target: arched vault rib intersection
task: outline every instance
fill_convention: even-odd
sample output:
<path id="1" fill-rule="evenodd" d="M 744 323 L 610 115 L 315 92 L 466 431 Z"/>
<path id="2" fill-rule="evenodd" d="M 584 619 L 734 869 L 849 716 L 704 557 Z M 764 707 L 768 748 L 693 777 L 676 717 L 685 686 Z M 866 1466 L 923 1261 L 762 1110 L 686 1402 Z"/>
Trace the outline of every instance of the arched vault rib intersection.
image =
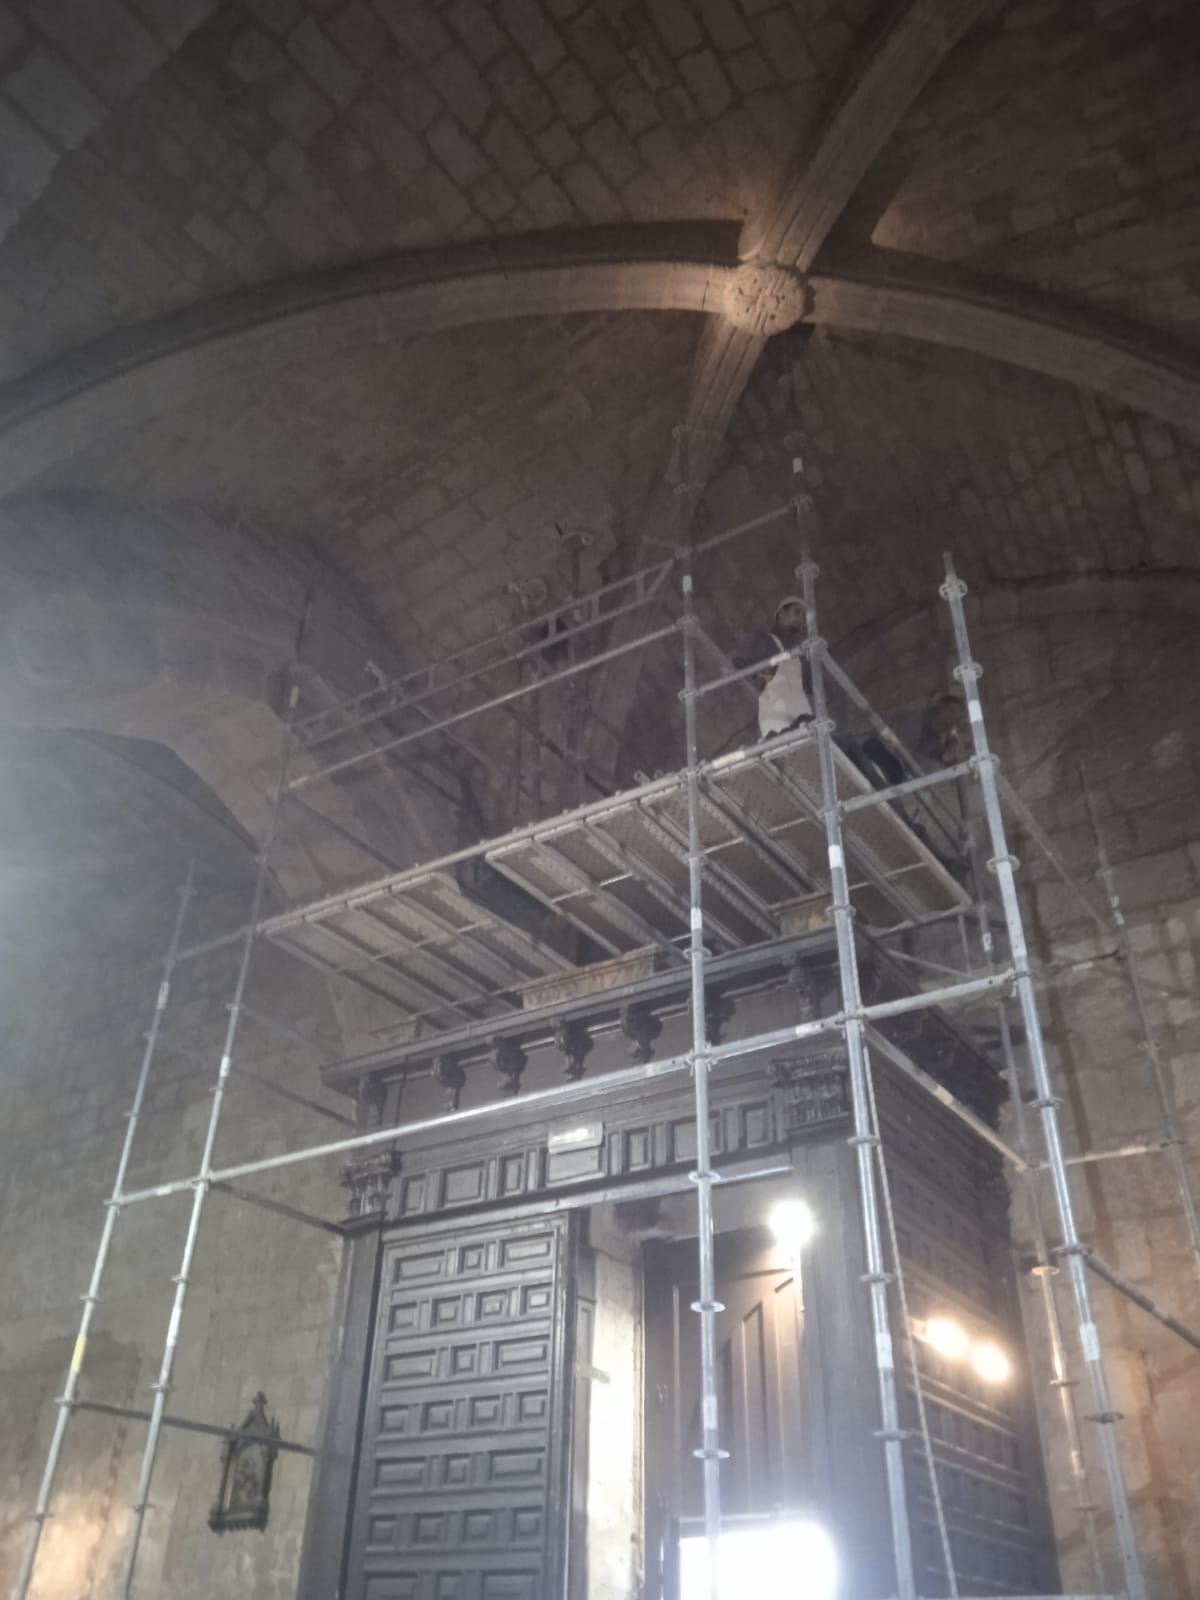
<path id="1" fill-rule="evenodd" d="M 729 230 L 619 230 L 626 249 L 618 255 L 611 229 L 575 236 L 511 241 L 508 250 L 465 249 L 414 254 L 222 302 L 108 340 L 9 389 L 0 399 L 0 495 L 13 493 L 80 451 L 156 415 L 306 359 L 470 325 L 551 315 L 652 310 L 700 313 L 711 318 L 697 363 L 691 408 L 713 442 L 718 439 L 767 337 L 801 322 L 892 334 L 983 355 L 1077 384 L 1191 431 L 1200 432 L 1200 358 L 1166 348 L 1143 331 L 1031 292 L 980 282 L 879 251 L 805 278 L 783 266 L 755 261 L 736 264 L 724 247 Z"/>

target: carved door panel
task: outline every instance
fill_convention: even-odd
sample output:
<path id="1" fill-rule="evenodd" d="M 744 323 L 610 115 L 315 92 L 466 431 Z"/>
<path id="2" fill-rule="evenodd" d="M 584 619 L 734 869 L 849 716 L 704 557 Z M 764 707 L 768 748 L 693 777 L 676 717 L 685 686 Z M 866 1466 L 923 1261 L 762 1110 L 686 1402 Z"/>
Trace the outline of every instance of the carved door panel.
<path id="1" fill-rule="evenodd" d="M 722 1510 L 725 1520 L 765 1518 L 806 1508 L 813 1495 L 813 1439 L 803 1417 L 801 1357 L 803 1310 L 799 1280 L 790 1265 L 781 1262 L 779 1246 L 759 1231 L 719 1235 L 715 1241 L 717 1299 L 726 1307 L 717 1319 L 718 1383 L 722 1444 L 731 1454 L 722 1465 Z M 701 1465 L 692 1453 L 701 1442 L 699 1318 L 689 1308 L 698 1295 L 695 1240 L 647 1247 L 645 1263 L 646 1303 L 647 1456 L 650 1592 L 672 1593 L 675 1541 L 681 1533 L 699 1532 L 703 1517 Z M 654 1579 L 660 1560 L 664 1570 Z"/>
<path id="2" fill-rule="evenodd" d="M 575 1238 L 569 1217 L 555 1217 L 397 1236 L 384 1245 L 377 1328 L 369 1384 L 346 1589 L 347 1600 L 552 1600 L 564 1565 L 567 1410 L 564 1358 L 570 1314 L 570 1256 Z"/>

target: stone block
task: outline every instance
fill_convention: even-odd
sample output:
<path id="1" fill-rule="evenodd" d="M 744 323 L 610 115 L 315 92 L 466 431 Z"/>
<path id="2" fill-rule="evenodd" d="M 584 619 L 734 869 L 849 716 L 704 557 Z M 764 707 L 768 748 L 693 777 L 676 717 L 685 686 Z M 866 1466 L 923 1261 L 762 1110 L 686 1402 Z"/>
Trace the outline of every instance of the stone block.
<path id="1" fill-rule="evenodd" d="M 53 0 L 38 7 L 38 27 L 59 46 L 103 99 L 113 106 L 125 101 L 163 62 L 167 49 L 124 4 L 111 0 L 98 4 L 93 0 Z"/>
<path id="2" fill-rule="evenodd" d="M 37 44 L 4 83 L 6 93 L 44 133 L 64 149 L 73 149 L 83 142 L 104 117 L 104 105 L 60 55 Z"/>
<path id="3" fill-rule="evenodd" d="M 626 74 L 609 86 L 608 97 L 614 112 L 627 132 L 635 138 L 657 124 L 661 118 L 655 101 L 633 74 Z"/>
<path id="4" fill-rule="evenodd" d="M 442 110 L 442 101 L 420 74 L 398 59 L 386 57 L 376 62 L 372 75 L 372 82 L 384 103 L 414 132 L 423 132 Z"/>
<path id="5" fill-rule="evenodd" d="M 407 590 L 411 599 L 420 600 L 447 586 L 460 580 L 466 571 L 466 565 L 457 550 L 451 548 L 442 550 L 425 564 L 410 571 L 407 576 Z"/>
<path id="6" fill-rule="evenodd" d="M 697 0 L 699 13 L 710 38 L 722 53 L 738 51 L 751 43 L 751 36 L 743 15 L 734 0 Z"/>
<path id="7" fill-rule="evenodd" d="M 503 115 L 493 119 L 484 138 L 484 149 L 509 183 L 518 186 L 533 179 L 540 169 L 536 156 L 524 137 L 512 121 Z"/>
<path id="8" fill-rule="evenodd" d="M 6 0 L 0 0 L 0 68 L 4 67 L 16 54 L 24 38 L 24 29 L 16 14 Z"/>
<path id="9" fill-rule="evenodd" d="M 287 46 L 290 53 L 334 104 L 344 108 L 352 100 L 362 81 L 362 74 L 341 52 L 310 15 L 288 37 Z"/>
<path id="10" fill-rule="evenodd" d="M 296 77 L 277 91 L 269 102 L 269 112 L 299 145 L 306 146 L 333 119 L 333 106 L 304 79 Z"/>
<path id="11" fill-rule="evenodd" d="M 471 535 L 479 526 L 479 517 L 473 506 L 461 504 L 451 507 L 424 525 L 423 533 L 435 549 L 455 544 Z"/>
<path id="12" fill-rule="evenodd" d="M 1123 905 L 1132 912 L 1145 908 L 1157 908 L 1192 898 L 1196 892 L 1195 880 L 1189 855 L 1186 849 L 1174 849 L 1127 863 L 1118 868 L 1117 881 Z"/>
<path id="13" fill-rule="evenodd" d="M 372 72 L 382 57 L 386 58 L 392 49 L 390 36 L 376 13 L 366 0 L 344 0 L 327 18 L 324 25 L 327 33 L 346 57 L 365 74 Z"/>
<path id="14" fill-rule="evenodd" d="M 508 40 L 497 24 L 494 8 L 483 0 L 452 0 L 441 13 L 478 65 L 485 65 L 508 49 Z"/>
<path id="15" fill-rule="evenodd" d="M 476 142 L 468 137 L 452 116 L 444 114 L 427 130 L 426 137 L 433 153 L 456 183 L 467 188 L 486 174 L 488 168 Z"/>
<path id="16" fill-rule="evenodd" d="M 469 132 L 478 133 L 486 120 L 491 106 L 491 98 L 487 85 L 467 56 L 457 50 L 449 50 L 428 68 L 428 77 L 444 103 Z"/>
<path id="17" fill-rule="evenodd" d="M 426 168 L 428 157 L 425 148 L 382 100 L 374 94 L 366 94 L 356 101 L 349 114 L 356 130 L 394 176 L 404 183 L 412 182 Z"/>
<path id="18" fill-rule="evenodd" d="M 375 9 L 392 32 L 405 53 L 423 65 L 430 65 L 452 47 L 452 38 L 438 16 L 437 7 L 424 0 L 373 0 Z"/>
<path id="19" fill-rule="evenodd" d="M 593 223 L 615 220 L 621 215 L 621 202 L 590 162 L 578 161 L 570 164 L 562 173 L 562 185 L 583 217 Z"/>
<path id="20" fill-rule="evenodd" d="M 422 526 L 445 509 L 447 503 L 445 495 L 437 484 L 429 483 L 421 486 L 397 501 L 392 513 L 400 527 L 411 528 Z"/>
<path id="21" fill-rule="evenodd" d="M 673 56 L 679 57 L 700 46 L 703 40 L 702 32 L 692 8 L 685 0 L 656 0 L 651 15 L 664 45 Z"/>
<path id="22" fill-rule="evenodd" d="M 547 174 L 543 174 L 522 192 L 521 211 L 533 227 L 553 227 L 568 221 L 573 213 L 571 203 L 561 189 Z"/>
<path id="23" fill-rule="evenodd" d="M 569 59 L 557 68 L 549 80 L 550 91 L 566 122 L 576 129 L 588 125 L 601 109 L 601 104 L 594 85 L 575 60 Z"/>
<path id="24" fill-rule="evenodd" d="M 10 105 L 0 98 L 0 194 L 20 210 L 28 206 L 42 193 L 57 163 L 57 156 L 45 139 Z"/>
<path id="25" fill-rule="evenodd" d="M 229 66 L 234 75 L 243 82 L 257 84 L 286 76 L 292 69 L 276 43 L 262 29 L 251 27 L 241 31 L 233 41 L 229 56 Z"/>
<path id="26" fill-rule="evenodd" d="M 564 56 L 565 49 L 561 36 L 536 0 L 499 0 L 498 13 L 501 23 L 520 48 L 538 74 L 543 76 L 554 68 Z"/>
<path id="27" fill-rule="evenodd" d="M 816 76 L 816 68 L 801 27 L 787 9 L 779 8 L 753 18 L 753 27 L 764 56 L 782 82 L 789 84 L 809 81 Z"/>
<path id="28" fill-rule="evenodd" d="M 732 102 L 732 89 L 716 57 L 711 51 L 701 50 L 684 58 L 680 64 L 681 72 L 703 116 L 711 120 L 721 115 Z"/>
<path id="29" fill-rule="evenodd" d="M 1053 203 L 1047 199 L 1034 204 L 1016 207 L 1011 211 L 1011 223 L 1014 233 L 1019 235 L 1052 227 L 1057 220 L 1057 214 Z"/>
<path id="30" fill-rule="evenodd" d="M 559 120 L 539 134 L 535 141 L 540 154 L 546 165 L 555 170 L 559 169 L 574 158 L 579 152 L 579 145 L 563 121 Z M 1196 490 L 1200 494 L 1200 480 Z"/>

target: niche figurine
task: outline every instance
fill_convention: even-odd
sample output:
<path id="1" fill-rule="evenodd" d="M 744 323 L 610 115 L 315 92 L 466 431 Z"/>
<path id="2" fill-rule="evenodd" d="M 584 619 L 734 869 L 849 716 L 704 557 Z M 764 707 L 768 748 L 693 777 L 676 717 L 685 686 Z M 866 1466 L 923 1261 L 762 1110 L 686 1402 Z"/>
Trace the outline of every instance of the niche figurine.
<path id="1" fill-rule="evenodd" d="M 252 1407 L 235 1435 L 228 1438 L 222 1449 L 222 1473 L 218 1497 L 209 1514 L 209 1526 L 215 1533 L 246 1529 L 265 1530 L 268 1521 L 270 1489 L 274 1464 L 278 1452 L 279 1426 L 266 1415 L 266 1395 L 260 1391 L 255 1395 Z"/>

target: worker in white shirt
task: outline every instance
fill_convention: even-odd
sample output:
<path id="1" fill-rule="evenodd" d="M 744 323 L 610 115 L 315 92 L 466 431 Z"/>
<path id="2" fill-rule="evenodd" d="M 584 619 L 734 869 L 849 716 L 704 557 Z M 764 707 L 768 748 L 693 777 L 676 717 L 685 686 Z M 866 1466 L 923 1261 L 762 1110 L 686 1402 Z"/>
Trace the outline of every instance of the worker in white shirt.
<path id="1" fill-rule="evenodd" d="M 759 690 L 758 717 L 760 738 L 765 739 L 787 732 L 812 720 L 813 712 L 806 685 L 802 656 L 793 654 L 772 666 L 766 666 L 751 679 Z M 778 604 L 773 614 L 771 631 L 760 630 L 739 644 L 734 664 L 743 667 L 788 651 L 795 651 L 804 638 L 806 617 L 803 598 L 788 594 Z M 844 729 L 834 733 L 834 742 L 875 787 L 883 788 L 912 776 L 898 754 L 873 733 L 861 740 Z"/>
<path id="2" fill-rule="evenodd" d="M 772 665 L 766 665 L 751 678 L 758 691 L 758 717 L 760 738 L 765 739 L 788 731 L 812 719 L 813 714 L 805 683 L 801 657 L 792 655 Z M 773 619 L 773 631 L 758 630 L 740 642 L 734 657 L 734 664 L 741 669 L 793 649 L 801 640 L 804 620 L 804 603 L 798 596 L 787 596 L 776 608 Z"/>

